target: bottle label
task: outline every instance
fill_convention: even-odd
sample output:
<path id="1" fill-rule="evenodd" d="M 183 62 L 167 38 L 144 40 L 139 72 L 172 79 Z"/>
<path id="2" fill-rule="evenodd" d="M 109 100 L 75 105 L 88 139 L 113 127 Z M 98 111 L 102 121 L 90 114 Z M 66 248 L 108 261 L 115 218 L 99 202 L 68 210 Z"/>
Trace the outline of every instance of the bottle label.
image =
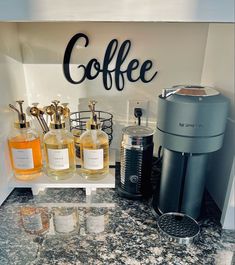
<path id="1" fill-rule="evenodd" d="M 60 170 L 69 169 L 69 155 L 68 148 L 64 148 L 66 149 L 48 149 L 48 157 L 49 167 L 52 169 L 56 170 Z"/>
<path id="2" fill-rule="evenodd" d="M 105 227 L 104 215 L 99 215 L 101 216 L 87 216 L 86 224 L 87 228 L 87 231 L 91 233 L 100 233 L 104 231 Z"/>
<path id="3" fill-rule="evenodd" d="M 38 214 L 30 215 L 23 216 L 22 219 L 25 229 L 32 232 L 36 232 L 42 230 L 43 228 L 42 222 L 41 215 L 39 212 Z"/>
<path id="4" fill-rule="evenodd" d="M 66 216 L 58 215 L 56 214 L 54 217 L 54 222 L 56 231 L 60 233 L 68 233 L 74 230 L 76 226 L 76 225 L 73 214 L 67 215 Z"/>
<path id="5" fill-rule="evenodd" d="M 31 148 L 27 149 L 18 149 L 12 148 L 12 153 L 14 165 L 15 168 L 20 169 L 33 169 L 34 167 L 33 155 L 32 150 Z"/>
<path id="6" fill-rule="evenodd" d="M 103 149 L 99 149 L 93 150 L 89 149 L 85 149 L 83 150 L 84 164 L 84 168 L 87 169 L 96 170 L 103 169 L 104 165 L 103 160 Z"/>

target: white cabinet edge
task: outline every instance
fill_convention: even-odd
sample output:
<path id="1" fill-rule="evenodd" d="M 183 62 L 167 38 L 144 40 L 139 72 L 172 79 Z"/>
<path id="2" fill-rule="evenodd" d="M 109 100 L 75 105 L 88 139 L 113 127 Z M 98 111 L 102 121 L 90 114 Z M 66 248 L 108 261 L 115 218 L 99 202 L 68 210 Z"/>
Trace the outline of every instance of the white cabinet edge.
<path id="1" fill-rule="evenodd" d="M 228 0 L 223 1 L 219 0 L 210 0 L 206 1 L 196 0 L 170 0 L 166 1 L 162 0 L 147 0 L 143 1 L 139 0 L 121 0 L 117 1 L 111 0 L 104 0 L 100 1 L 94 0 L 89 0 L 85 1 L 81 0 L 72 0 L 68 1 L 64 0 L 39 0 L 0 0 L 0 21 L 11 22 L 9 21 L 20 22 L 35 22 L 58 21 L 98 21 L 117 22 L 121 21 L 126 22 L 225 22 L 230 23 L 235 21 L 234 14 L 234 0 Z"/>
<path id="2" fill-rule="evenodd" d="M 231 171 L 230 177 L 229 179 L 227 192 L 226 194 L 224 206 L 222 211 L 221 222 L 223 229 L 228 229 L 235 230 L 235 196 L 234 198 L 235 192 L 235 159 L 234 157 L 233 165 Z"/>

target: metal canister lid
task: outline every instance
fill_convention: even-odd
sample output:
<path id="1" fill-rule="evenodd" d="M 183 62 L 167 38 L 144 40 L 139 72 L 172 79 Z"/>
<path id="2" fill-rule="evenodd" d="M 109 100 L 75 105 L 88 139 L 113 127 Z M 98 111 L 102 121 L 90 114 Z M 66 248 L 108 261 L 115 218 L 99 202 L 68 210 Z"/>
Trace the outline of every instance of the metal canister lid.
<path id="1" fill-rule="evenodd" d="M 182 244 L 188 244 L 194 242 L 197 238 L 200 232 L 200 228 L 198 224 L 194 219 L 189 216 L 185 214 L 179 213 L 165 213 L 159 217 L 158 223 L 159 231 L 161 235 L 162 236 L 170 241 L 175 242 Z"/>
<path id="2" fill-rule="evenodd" d="M 122 129 L 123 134 L 128 135 L 132 137 L 146 137 L 151 136 L 155 133 L 154 132 L 151 128 L 143 126 L 129 126 Z"/>
<path id="3" fill-rule="evenodd" d="M 143 145 L 147 144 L 152 143 L 153 133 L 154 135 L 154 130 L 148 127 L 142 126 L 129 126 L 122 129 L 123 136 L 123 140 L 124 144 L 131 145 Z"/>

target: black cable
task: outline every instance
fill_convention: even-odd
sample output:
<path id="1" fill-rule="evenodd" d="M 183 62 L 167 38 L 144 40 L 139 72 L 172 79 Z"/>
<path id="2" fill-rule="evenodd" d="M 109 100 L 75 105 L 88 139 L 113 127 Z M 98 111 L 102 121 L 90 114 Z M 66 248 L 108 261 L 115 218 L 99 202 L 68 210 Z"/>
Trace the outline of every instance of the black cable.
<path id="1" fill-rule="evenodd" d="M 138 125 L 141 125 L 141 119 L 143 112 L 142 114 L 142 109 L 140 108 L 135 108 L 134 111 L 134 115 L 138 120 Z"/>
<path id="2" fill-rule="evenodd" d="M 159 146 L 158 153 L 158 158 L 159 158 L 163 157 L 161 156 L 162 146 Z"/>
<path id="3" fill-rule="evenodd" d="M 163 151 L 162 146 L 159 146 L 158 151 L 158 153 L 157 158 L 155 162 L 157 164 L 161 164 L 163 158 L 163 154 L 162 149 Z"/>

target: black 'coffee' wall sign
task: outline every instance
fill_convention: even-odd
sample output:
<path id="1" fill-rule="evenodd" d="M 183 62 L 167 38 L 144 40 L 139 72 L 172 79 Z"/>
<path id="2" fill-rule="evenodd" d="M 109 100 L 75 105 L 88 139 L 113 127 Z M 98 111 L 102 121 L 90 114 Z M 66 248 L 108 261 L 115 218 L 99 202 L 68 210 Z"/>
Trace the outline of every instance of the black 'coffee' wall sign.
<path id="1" fill-rule="evenodd" d="M 153 64 L 151 60 L 146 60 L 141 66 L 139 60 L 133 59 L 129 62 L 126 69 L 123 68 L 123 65 L 127 57 L 131 47 L 131 40 L 126 40 L 123 42 L 118 50 L 118 39 L 112 39 L 109 43 L 105 52 L 104 56 L 103 63 L 94 58 L 89 61 L 86 65 L 79 65 L 78 69 L 83 71 L 81 80 L 75 80 L 71 77 L 70 70 L 70 62 L 71 56 L 74 46 L 76 42 L 83 38 L 85 41 L 85 47 L 87 47 L 89 43 L 89 39 L 84 33 L 78 33 L 72 37 L 67 46 L 65 51 L 63 63 L 63 68 L 64 74 L 66 78 L 70 83 L 74 84 L 78 84 L 82 83 L 85 79 L 92 80 L 96 78 L 100 74 L 102 74 L 103 83 L 106 90 L 111 90 L 113 83 L 113 76 L 114 78 L 115 85 L 118 91 L 123 90 L 125 83 L 125 75 L 130 82 L 135 82 L 139 80 L 145 83 L 151 82 L 157 74 L 157 71 L 154 72 L 151 77 L 147 79 L 146 73 L 151 70 Z M 110 65 L 115 55 L 117 51 L 117 56 L 116 60 L 115 67 L 116 68 L 110 69 Z M 138 70 L 139 67 L 139 73 L 138 77 L 134 78 L 132 72 Z"/>

